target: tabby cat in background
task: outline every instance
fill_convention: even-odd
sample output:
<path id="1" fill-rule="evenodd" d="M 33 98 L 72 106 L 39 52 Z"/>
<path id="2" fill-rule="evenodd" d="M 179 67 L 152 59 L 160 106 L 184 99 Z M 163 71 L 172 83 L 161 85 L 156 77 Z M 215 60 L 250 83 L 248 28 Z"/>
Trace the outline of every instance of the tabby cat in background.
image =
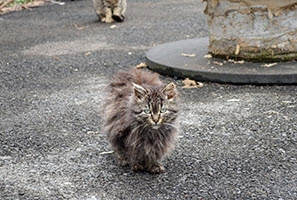
<path id="1" fill-rule="evenodd" d="M 107 23 L 118 22 L 122 22 L 124 19 L 124 15 L 126 8 L 126 0 L 93 0 L 94 7 L 97 14 L 101 21 L 102 22 Z"/>
<path id="2" fill-rule="evenodd" d="M 131 169 L 135 171 L 147 171 L 151 173 L 161 173 L 165 170 L 160 161 L 173 150 L 179 130 L 178 125 L 178 97 L 176 87 L 174 83 L 170 83 L 166 86 L 161 82 L 157 74 L 152 73 L 138 69 L 117 73 L 108 87 L 109 90 L 104 107 L 104 132 L 107 134 L 108 140 L 118 159 L 121 166 L 130 165 Z"/>

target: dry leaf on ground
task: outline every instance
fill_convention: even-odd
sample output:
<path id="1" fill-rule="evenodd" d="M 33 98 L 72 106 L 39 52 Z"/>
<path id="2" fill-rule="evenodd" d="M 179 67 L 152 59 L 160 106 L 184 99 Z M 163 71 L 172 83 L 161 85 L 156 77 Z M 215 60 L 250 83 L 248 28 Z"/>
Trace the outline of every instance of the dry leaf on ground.
<path id="1" fill-rule="evenodd" d="M 185 83 L 183 84 L 185 85 L 181 88 L 194 88 L 203 87 L 203 83 L 199 82 L 197 82 L 188 78 L 187 78 L 181 82 Z"/>
<path id="2" fill-rule="evenodd" d="M 269 68 L 270 67 L 277 65 L 277 63 L 272 63 L 268 64 L 264 64 L 261 66 Z"/>
<path id="3" fill-rule="evenodd" d="M 187 57 L 196 57 L 196 54 L 189 54 L 183 53 L 180 55 Z"/>
<path id="4" fill-rule="evenodd" d="M 44 5 L 45 1 L 41 0 L 36 0 L 31 2 L 30 2 L 26 4 L 24 4 L 25 6 L 29 8 L 32 7 L 36 7 Z"/>
<path id="5" fill-rule="evenodd" d="M 23 10 L 23 7 L 19 5 L 15 5 L 10 7 L 5 7 L 0 10 L 0 13 L 3 14 L 10 12 L 16 11 L 20 11 Z"/>
<path id="6" fill-rule="evenodd" d="M 8 1 L 1 1 L 0 4 L 0 11 L 5 7 L 12 3 L 14 0 L 10 0 Z"/>
<path id="7" fill-rule="evenodd" d="M 212 58 L 212 55 L 210 54 L 206 54 L 208 55 L 204 55 L 204 58 Z"/>
<path id="8" fill-rule="evenodd" d="M 228 61 L 236 64 L 243 64 L 245 61 L 244 60 L 236 61 L 232 59 L 228 59 Z"/>
<path id="9" fill-rule="evenodd" d="M 141 63 L 134 67 L 137 69 L 146 68 L 147 67 L 146 63 L 142 63 L 144 62 Z"/>
<path id="10" fill-rule="evenodd" d="M 30 9 L 28 8 L 38 7 L 44 5 L 45 1 L 43 0 L 34 0 L 34 1 L 24 4 L 17 4 L 12 6 L 8 6 L 14 1 L 8 1 L 4 3 L 0 6 L 0 14 L 3 14 L 14 11 L 20 11 L 24 9 Z"/>
<path id="11" fill-rule="evenodd" d="M 54 4 L 63 5 L 66 3 L 64 2 L 57 1 L 53 0 L 45 0 Z"/>
<path id="12" fill-rule="evenodd" d="M 220 66 L 223 66 L 223 63 L 215 61 L 212 63 Z"/>

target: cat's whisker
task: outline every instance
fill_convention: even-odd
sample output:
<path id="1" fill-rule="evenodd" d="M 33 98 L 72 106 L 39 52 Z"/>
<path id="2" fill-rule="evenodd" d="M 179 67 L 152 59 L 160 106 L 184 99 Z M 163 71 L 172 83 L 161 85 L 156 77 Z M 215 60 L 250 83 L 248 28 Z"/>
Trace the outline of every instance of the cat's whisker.
<path id="1" fill-rule="evenodd" d="M 167 123 L 165 122 L 164 124 L 172 127 L 177 129 L 179 128 L 175 125 L 171 123 Z"/>

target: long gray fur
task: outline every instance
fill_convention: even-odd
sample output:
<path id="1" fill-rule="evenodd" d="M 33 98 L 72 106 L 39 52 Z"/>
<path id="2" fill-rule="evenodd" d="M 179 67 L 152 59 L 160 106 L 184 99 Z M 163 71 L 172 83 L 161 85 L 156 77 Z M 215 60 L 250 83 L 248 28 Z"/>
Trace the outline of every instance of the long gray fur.
<path id="1" fill-rule="evenodd" d="M 157 74 L 135 69 L 128 72 L 121 72 L 116 75 L 108 87 L 108 94 L 104 108 L 103 119 L 105 119 L 104 124 L 104 130 L 107 135 L 108 140 L 112 148 L 115 152 L 122 166 L 129 164 L 134 171 L 145 170 L 154 173 L 159 173 L 164 172 L 164 168 L 161 164 L 160 161 L 173 150 L 179 129 L 178 126 L 178 96 L 175 85 L 171 83 L 166 86 L 160 81 Z"/>

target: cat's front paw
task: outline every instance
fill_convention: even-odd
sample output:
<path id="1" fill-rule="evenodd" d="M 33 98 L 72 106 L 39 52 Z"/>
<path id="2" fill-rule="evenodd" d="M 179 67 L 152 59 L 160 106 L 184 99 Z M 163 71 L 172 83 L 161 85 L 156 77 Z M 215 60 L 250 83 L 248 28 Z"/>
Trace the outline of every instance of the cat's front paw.
<path id="1" fill-rule="evenodd" d="M 102 16 L 101 21 L 101 22 L 105 23 L 106 19 L 105 17 L 103 18 Z"/>
<path id="2" fill-rule="evenodd" d="M 156 174 L 164 173 L 165 172 L 165 168 L 160 164 L 158 164 L 153 166 L 149 169 L 150 174 L 151 173 Z"/>
<path id="3" fill-rule="evenodd" d="M 127 160 L 123 159 L 118 159 L 118 162 L 120 166 L 124 167 L 128 165 L 129 164 Z"/>
<path id="4" fill-rule="evenodd" d="M 124 16 L 122 15 L 114 15 L 112 16 L 113 20 L 115 20 L 117 22 L 123 22 L 124 20 Z"/>
<path id="5" fill-rule="evenodd" d="M 145 168 L 141 165 L 139 164 L 135 164 L 132 166 L 132 170 L 135 171 L 143 171 L 144 169 Z"/>
<path id="6" fill-rule="evenodd" d="M 115 21 L 111 18 L 101 18 L 101 22 L 106 23 L 111 23 Z"/>

